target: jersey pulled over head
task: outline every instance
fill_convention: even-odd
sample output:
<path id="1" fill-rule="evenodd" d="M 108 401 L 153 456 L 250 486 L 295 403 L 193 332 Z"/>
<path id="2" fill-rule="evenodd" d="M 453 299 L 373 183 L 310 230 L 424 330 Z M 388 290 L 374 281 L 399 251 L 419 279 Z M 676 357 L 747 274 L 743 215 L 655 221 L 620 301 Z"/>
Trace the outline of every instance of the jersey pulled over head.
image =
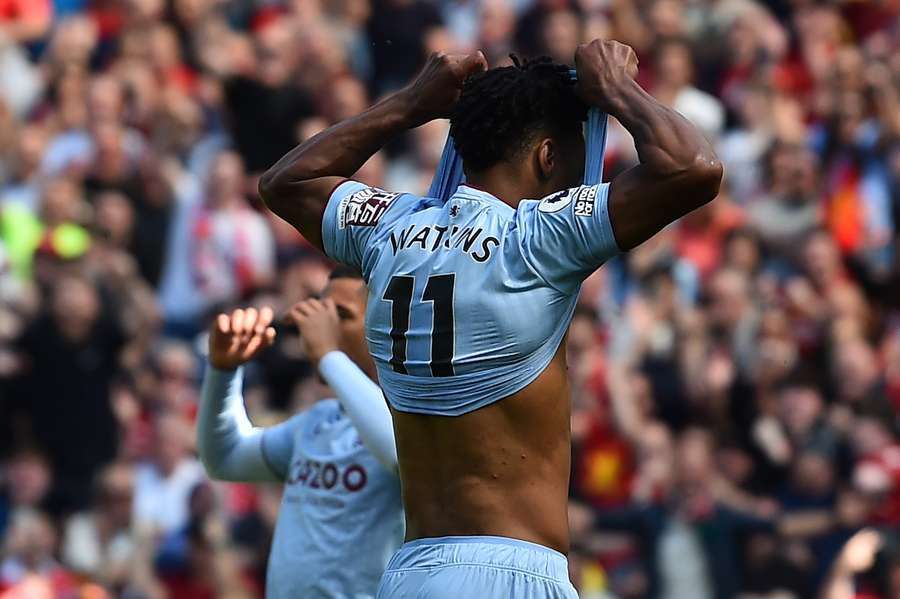
<path id="1" fill-rule="evenodd" d="M 537 197 L 580 184 L 583 175 L 584 151 L 583 124 L 587 116 L 587 106 L 576 96 L 570 69 L 545 57 L 522 62 L 512 55 L 513 65 L 489 70 L 470 77 L 466 82 L 451 118 L 451 135 L 469 181 L 484 176 L 492 169 L 500 168 L 514 173 L 530 187 L 528 197 Z"/>
<path id="2" fill-rule="evenodd" d="M 360 268 L 370 290 L 365 334 L 386 396 L 396 410 L 449 416 L 467 413 L 516 393 L 534 380 L 548 365 L 566 333 L 583 279 L 618 251 L 607 209 L 608 185 L 599 183 L 605 140 L 606 115 L 586 108 L 575 95 L 570 70 L 545 59 L 492 70 L 469 78 L 451 119 L 451 133 L 428 197 L 388 192 L 348 180 L 333 191 L 323 218 L 322 236 L 325 252 L 339 262 Z"/>

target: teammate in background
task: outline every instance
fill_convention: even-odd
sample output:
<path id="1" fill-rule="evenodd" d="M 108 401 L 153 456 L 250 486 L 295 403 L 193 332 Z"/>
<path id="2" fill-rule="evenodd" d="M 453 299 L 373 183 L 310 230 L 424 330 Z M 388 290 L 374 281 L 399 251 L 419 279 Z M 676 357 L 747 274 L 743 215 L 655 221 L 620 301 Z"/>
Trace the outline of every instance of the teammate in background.
<path id="1" fill-rule="evenodd" d="M 239 310 L 218 316 L 211 328 L 208 371 L 205 378 L 198 424 L 198 451 L 209 475 L 215 479 L 246 482 L 282 482 L 286 483 L 267 570 L 267 598 L 323 598 L 336 599 L 373 597 L 387 561 L 402 542 L 403 522 L 395 446 L 389 410 L 379 387 L 373 382 L 375 367 L 365 347 L 364 328 L 366 289 L 358 274 L 341 266 L 334 270 L 321 299 L 310 299 L 294 305 L 289 316 L 298 327 L 307 355 L 339 398 L 321 401 L 279 425 L 264 429 L 254 428 L 247 417 L 241 392 L 242 366 L 275 340 L 271 308 Z"/>
<path id="2" fill-rule="evenodd" d="M 579 47 L 575 56 L 578 84 L 572 85 L 567 67 L 544 59 L 486 71 L 484 55 L 433 56 L 413 83 L 357 116 L 329 128 L 288 153 L 260 179 L 260 192 L 267 205 L 335 260 L 361 269 L 370 289 L 366 333 L 382 387 L 392 406 L 409 540 L 388 565 L 377 596 L 388 598 L 526 598 L 577 597 L 567 575 L 565 554 L 568 550 L 567 499 L 570 454 L 569 401 L 563 340 L 576 304 L 581 282 L 614 254 L 638 245 L 681 216 L 716 197 L 723 171 L 708 142 L 686 119 L 655 101 L 634 82 L 638 62 L 631 47 L 599 40 Z M 396 134 L 433 119 L 448 117 L 467 180 L 447 202 L 374 189 L 346 179 Z M 581 187 L 585 150 L 583 123 L 589 105 L 615 116 L 633 136 L 641 163 L 607 184 Z"/>

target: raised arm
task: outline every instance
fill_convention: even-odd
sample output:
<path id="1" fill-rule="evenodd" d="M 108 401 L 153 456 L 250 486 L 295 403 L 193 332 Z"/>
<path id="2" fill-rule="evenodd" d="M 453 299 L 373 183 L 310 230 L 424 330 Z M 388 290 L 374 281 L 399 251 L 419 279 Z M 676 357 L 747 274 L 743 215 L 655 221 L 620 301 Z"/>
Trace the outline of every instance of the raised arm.
<path id="1" fill-rule="evenodd" d="M 365 446 L 386 469 L 397 472 L 397 454 L 390 411 L 380 388 L 350 357 L 339 349 L 340 321 L 335 304 L 331 299 L 320 300 L 312 299 L 300 302 L 291 309 L 290 316 L 299 329 L 307 357 L 315 364 L 320 375 L 333 390 Z"/>
<path id="2" fill-rule="evenodd" d="M 485 57 L 480 52 L 470 55 L 433 54 L 414 81 L 401 90 L 384 98 L 359 115 L 332 126 L 293 149 L 262 175 L 259 182 L 259 192 L 266 205 L 276 214 L 291 224 L 312 244 L 322 250 L 322 216 L 330 195 L 340 181 L 351 176 L 374 154 L 399 133 L 434 119 L 448 116 L 459 95 L 463 83 L 467 76 L 486 67 Z"/>
<path id="3" fill-rule="evenodd" d="M 637 57 L 630 47 L 614 41 L 595 41 L 578 47 L 575 58 L 578 77 L 578 93 L 587 104 L 599 107 L 619 120 L 634 138 L 640 164 L 615 178 L 610 185 L 609 212 L 614 234 L 619 247 L 628 250 L 644 242 L 672 222 L 717 197 L 723 170 L 711 146 L 698 129 L 675 111 L 657 102 L 634 81 L 637 70 Z"/>
<path id="4" fill-rule="evenodd" d="M 218 315 L 210 330 L 209 353 L 209 366 L 204 378 L 198 421 L 198 453 L 207 473 L 212 479 L 246 482 L 272 482 L 284 480 L 292 451 L 292 434 L 300 415 L 269 429 L 254 428 L 247 415 L 242 397 L 242 365 L 251 359 L 274 340 L 275 332 L 269 325 L 272 319 L 272 309 L 264 308 L 258 312 L 253 308 Z"/>

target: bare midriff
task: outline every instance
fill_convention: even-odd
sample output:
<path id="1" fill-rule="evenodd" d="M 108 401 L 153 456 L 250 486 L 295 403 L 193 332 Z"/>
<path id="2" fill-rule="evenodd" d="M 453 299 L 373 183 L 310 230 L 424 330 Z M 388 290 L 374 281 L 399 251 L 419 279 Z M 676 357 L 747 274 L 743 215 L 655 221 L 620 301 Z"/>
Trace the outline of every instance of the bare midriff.
<path id="1" fill-rule="evenodd" d="M 536 380 L 514 395 L 462 416 L 450 417 L 394 412 L 394 423 L 407 525 L 406 540 L 430 537 L 484 535 L 508 537 L 540 544 L 566 554 L 568 550 L 567 498 L 570 469 L 570 403 L 563 343 L 550 364 Z"/>

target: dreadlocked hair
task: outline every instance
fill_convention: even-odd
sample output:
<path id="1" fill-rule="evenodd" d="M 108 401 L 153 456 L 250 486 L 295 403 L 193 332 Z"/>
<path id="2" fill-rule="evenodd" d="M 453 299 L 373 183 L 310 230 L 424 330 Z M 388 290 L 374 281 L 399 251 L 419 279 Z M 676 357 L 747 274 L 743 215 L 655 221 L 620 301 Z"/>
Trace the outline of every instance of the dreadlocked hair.
<path id="1" fill-rule="evenodd" d="M 514 65 L 488 70 L 467 78 L 450 120 L 451 126 L 450 133 L 466 170 L 480 171 L 517 156 L 541 133 L 553 135 L 579 130 L 587 115 L 587 107 L 576 95 L 568 66 L 554 62 L 546 56 L 522 62 L 516 55 L 510 55 Z"/>

